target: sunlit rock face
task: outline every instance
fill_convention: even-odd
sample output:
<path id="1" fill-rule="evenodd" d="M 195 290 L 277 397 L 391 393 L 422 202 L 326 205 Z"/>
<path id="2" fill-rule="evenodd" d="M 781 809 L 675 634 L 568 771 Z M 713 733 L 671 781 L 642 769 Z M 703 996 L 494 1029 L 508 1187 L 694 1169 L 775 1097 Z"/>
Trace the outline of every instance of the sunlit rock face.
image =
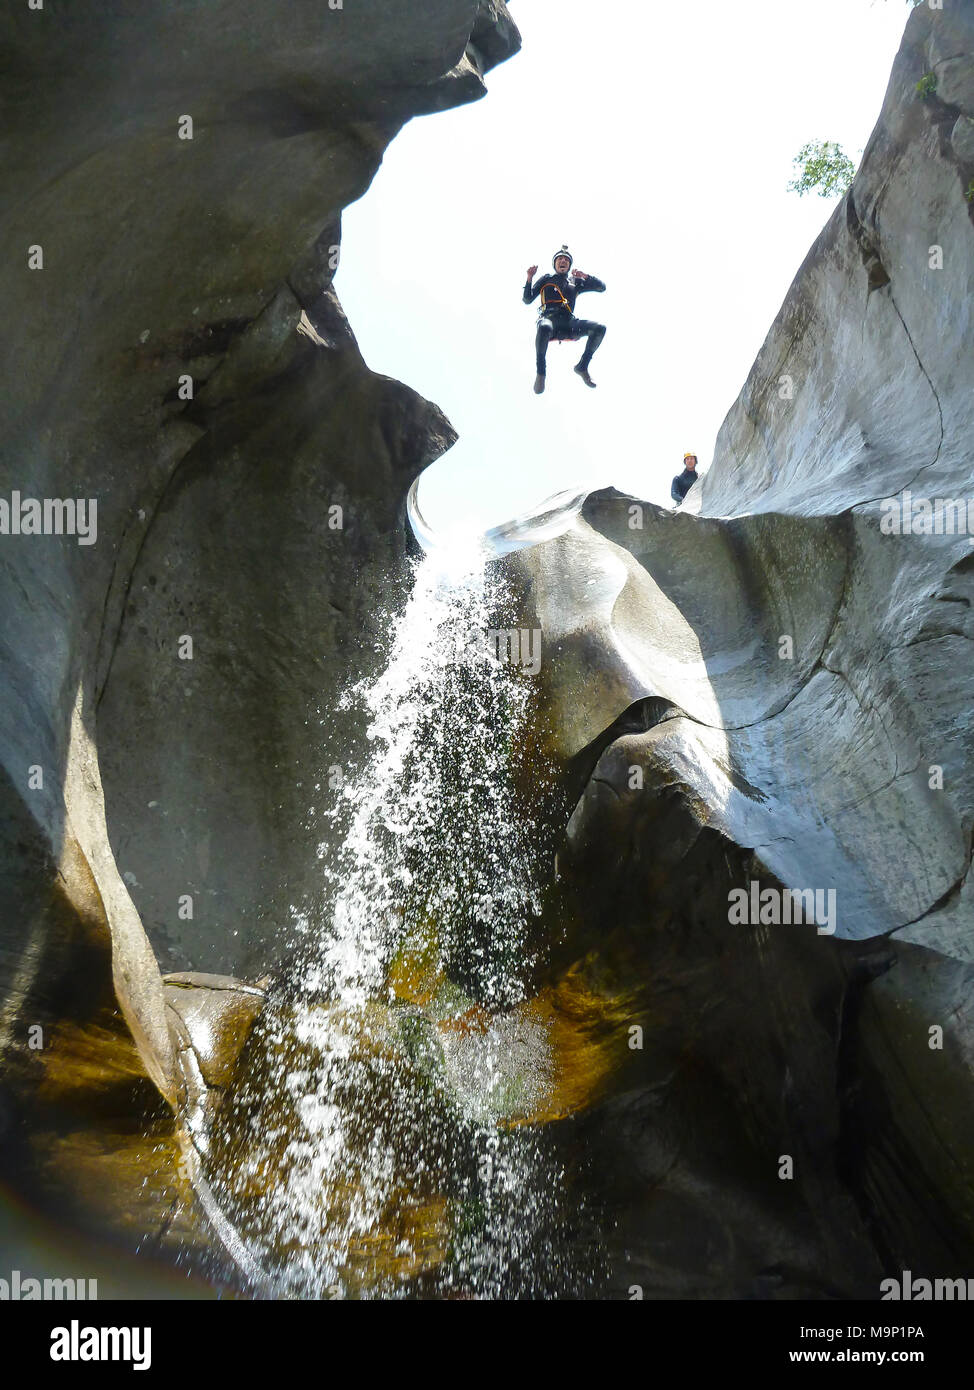
<path id="1" fill-rule="evenodd" d="M 854 507 L 871 516 L 870 502 L 911 488 L 916 495 L 950 497 L 969 491 L 971 425 L 974 420 L 970 355 L 961 349 L 971 337 L 974 272 L 974 201 L 966 198 L 974 172 L 974 149 L 968 137 L 974 115 L 974 8 L 965 0 L 934 11 L 925 4 L 911 17 L 893 69 L 884 107 L 851 189 L 812 248 L 721 432 L 713 466 L 698 490 L 703 515 L 734 515 L 746 511 L 782 511 L 829 515 Z M 936 77 L 936 93 L 924 101 L 916 84 L 927 75 Z"/>
<path id="2" fill-rule="evenodd" d="M 405 552 L 404 501 L 409 482 L 455 438 L 442 412 L 404 386 L 368 372 L 331 284 L 340 258 L 340 210 L 365 192 L 390 141 L 406 120 L 483 96 L 485 71 L 517 50 L 518 35 L 501 0 L 356 0 L 355 5 L 180 2 L 48 4 L 41 10 L 7 6 L 0 21 L 5 103 L 1 221 L 6 254 L 0 274 L 7 324 L 0 351 L 3 398 L 2 494 L 97 503 L 97 536 L 0 536 L 3 632 L 0 891 L 8 906 L 0 932 L 5 1050 L 24 1046 L 22 1019 L 44 1020 L 58 997 L 57 974 L 74 969 L 88 933 L 111 932 L 115 988 L 150 1074 L 170 1100 L 187 1084 L 160 970 L 256 976 L 277 964 L 280 929 L 316 874 L 313 776 L 299 770 L 340 685 L 374 664 L 378 613 L 397 600 Z M 323 764 L 345 761 L 355 727 L 334 725 Z"/>
<path id="3" fill-rule="evenodd" d="M 967 988 L 974 950 L 970 865 L 974 791 L 971 655 L 974 590 L 974 358 L 970 350 L 974 255 L 974 4 L 912 14 L 884 107 L 853 186 L 812 249 L 720 434 L 713 466 L 677 514 L 609 490 L 592 494 L 557 534 L 505 559 L 523 589 L 522 626 L 542 630 L 541 686 L 551 719 L 551 745 L 574 805 L 558 867 L 577 914 L 563 957 L 612 999 L 638 992 L 653 1061 L 626 1097 L 603 1101 L 581 1130 L 645 1179 L 617 1189 L 621 1229 L 645 1231 L 645 1280 L 672 1289 L 674 1268 L 661 1271 L 649 1252 L 676 1194 L 709 1192 L 708 1211 L 730 1212 L 735 1189 L 755 1200 L 754 1270 L 772 1247 L 771 1213 L 781 1214 L 778 1156 L 797 1157 L 787 1229 L 821 1243 L 793 1258 L 764 1258 L 775 1297 L 820 1278 L 823 1290 L 840 1288 L 839 1268 L 869 1275 L 865 1247 L 883 1264 L 969 1265 L 974 1245 L 974 1046 Z M 753 1187 L 713 1167 L 692 1076 L 727 1098 L 748 1136 L 734 1152 L 754 1158 Z M 791 915 L 783 889 L 808 892 L 808 911 Z M 932 72 L 937 94 L 922 100 L 916 83 Z M 838 1227 L 859 1249 L 838 1256 Z M 686 1288 L 706 1285 L 697 1263 Z"/>

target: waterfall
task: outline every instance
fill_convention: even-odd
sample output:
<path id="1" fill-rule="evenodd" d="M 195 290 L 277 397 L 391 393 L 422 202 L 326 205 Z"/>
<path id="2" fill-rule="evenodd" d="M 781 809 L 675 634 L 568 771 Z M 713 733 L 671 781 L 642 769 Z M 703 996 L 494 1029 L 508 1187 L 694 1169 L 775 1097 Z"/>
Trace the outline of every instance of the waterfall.
<path id="1" fill-rule="evenodd" d="M 530 755 L 532 682 L 496 635 L 512 604 L 485 551 L 468 543 L 456 551 L 438 551 L 415 563 L 412 590 L 402 611 L 389 616 L 384 670 L 346 691 L 342 704 L 366 716 L 366 755 L 344 775 L 322 820 L 322 900 L 302 922 L 298 965 L 272 998 L 248 1050 L 246 1078 L 222 1109 L 208 1165 L 210 1181 L 276 1292 L 304 1297 L 391 1296 L 499 1297 L 566 1289 L 566 1269 L 553 1248 L 553 1231 L 566 1220 L 563 1173 L 542 1125 L 530 1123 L 551 1089 L 552 1065 L 546 1019 L 531 1009 L 530 988 L 545 881 L 550 874 L 541 819 L 552 789 L 539 758 Z"/>
<path id="2" fill-rule="evenodd" d="M 372 755 L 360 773 L 345 784 L 331 822 L 348 824 L 337 857 L 325 868 L 334 908 L 314 979 L 333 996 L 354 1005 L 375 992 L 393 954 L 426 920 L 435 921 L 447 953 L 470 953 L 486 1004 L 512 1003 L 519 995 L 517 961 L 524 962 L 527 920 L 539 907 L 533 849 L 535 826 L 514 808 L 511 782 L 512 743 L 526 732 L 530 684 L 502 659 L 488 636 L 509 598 L 491 570 L 487 552 L 476 547 L 435 553 L 417 564 L 412 592 L 402 614 L 392 619 L 389 663 L 377 679 L 352 688 L 344 703 L 362 702 L 369 716 L 367 735 Z"/>

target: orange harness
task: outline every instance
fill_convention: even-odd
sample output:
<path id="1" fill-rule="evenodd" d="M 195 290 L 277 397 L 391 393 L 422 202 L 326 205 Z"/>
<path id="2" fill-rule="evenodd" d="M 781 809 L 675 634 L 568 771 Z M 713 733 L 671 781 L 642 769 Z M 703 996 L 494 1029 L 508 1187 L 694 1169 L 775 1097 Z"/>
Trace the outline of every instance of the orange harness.
<path id="1" fill-rule="evenodd" d="M 541 287 L 541 309 L 543 313 L 550 308 L 563 308 L 572 314 L 572 309 L 567 299 L 558 285 L 548 282 Z M 553 297 L 549 301 L 548 296 L 548 291 L 552 291 L 553 296 L 557 296 L 557 300 Z"/>

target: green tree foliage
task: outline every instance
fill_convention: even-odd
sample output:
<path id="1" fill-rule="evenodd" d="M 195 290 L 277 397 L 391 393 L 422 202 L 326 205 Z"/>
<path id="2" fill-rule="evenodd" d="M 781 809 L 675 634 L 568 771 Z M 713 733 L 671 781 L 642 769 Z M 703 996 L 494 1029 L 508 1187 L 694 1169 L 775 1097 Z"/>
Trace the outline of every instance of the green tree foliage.
<path id="1" fill-rule="evenodd" d="M 838 143 L 818 140 L 805 145 L 794 160 L 796 176 L 788 186 L 789 190 L 802 196 L 813 191 L 826 198 L 845 195 L 851 185 L 855 174 L 855 166 Z"/>
<path id="2" fill-rule="evenodd" d="M 813 141 L 804 146 L 794 161 L 797 176 L 787 187 L 801 196 L 815 191 L 822 197 L 828 198 L 845 195 L 851 185 L 857 168 L 837 142 Z M 928 73 L 916 86 L 920 99 L 927 100 L 936 92 L 936 76 Z M 907 0 L 914 9 L 925 0 Z"/>

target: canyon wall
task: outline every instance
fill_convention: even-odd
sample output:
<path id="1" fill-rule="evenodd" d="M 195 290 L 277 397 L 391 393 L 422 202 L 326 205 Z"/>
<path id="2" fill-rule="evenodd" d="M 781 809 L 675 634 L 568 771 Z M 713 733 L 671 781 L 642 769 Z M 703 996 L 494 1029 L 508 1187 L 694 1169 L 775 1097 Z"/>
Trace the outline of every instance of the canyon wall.
<path id="1" fill-rule="evenodd" d="M 322 744 L 324 769 L 347 762 L 356 730 L 331 719 L 339 687 L 375 662 L 376 615 L 396 600 L 405 570 L 404 498 L 411 479 L 455 438 L 443 413 L 409 389 L 367 370 L 332 285 L 340 253 L 340 211 L 367 190 L 388 144 L 406 120 L 483 96 L 485 71 L 517 50 L 519 38 L 501 0 L 360 0 L 346 6 L 198 0 L 143 5 L 47 2 L 42 10 L 8 6 L 0 22 L 5 118 L 0 224 L 7 252 L 0 274 L 7 326 L 2 341 L 3 418 L 0 495 L 97 503 L 95 543 L 67 535 L 4 534 L 0 540 L 3 627 L 0 711 L 3 1048 L 26 1066 L 25 1024 L 57 1017 L 90 941 L 111 939 L 115 988 L 153 1080 L 173 1100 L 181 1084 L 161 969 L 259 974 L 276 963 L 285 926 L 315 887 L 315 837 L 308 818 L 317 796 L 307 748 Z"/>
<path id="2" fill-rule="evenodd" d="M 712 467 L 677 513 L 610 490 L 592 493 L 559 535 L 504 560 L 525 594 L 523 624 L 543 632 L 542 686 L 551 721 L 551 747 L 574 805 L 558 867 L 577 898 L 581 928 L 564 966 L 615 997 L 637 994 L 633 1008 L 672 1067 L 667 1078 L 628 1079 L 626 1097 L 607 1098 L 590 1131 L 626 1136 L 620 1166 L 641 1169 L 675 1196 L 713 1183 L 707 1211 L 733 1212 L 735 1180 L 712 1174 L 713 1151 L 702 1138 L 674 1151 L 669 1169 L 658 1155 L 660 1116 L 687 1133 L 703 1125 L 689 1077 L 707 1077 L 746 1132 L 737 1154 L 752 1153 L 768 1249 L 780 1155 L 797 1158 L 796 1202 L 824 1241 L 814 1265 L 835 1290 L 862 1265 L 854 1252 L 835 1257 L 836 1215 L 851 1196 L 859 1214 L 839 1221 L 887 1260 L 951 1271 L 974 1251 L 974 1011 L 969 992 L 974 953 L 972 698 L 974 506 L 967 526 L 974 446 L 974 357 L 970 350 L 974 273 L 974 3 L 912 13 L 881 114 L 853 184 L 808 254 L 718 440 Z M 815 919 L 797 925 L 773 913 L 783 889 L 815 891 Z M 622 1200 L 624 1229 L 652 1229 L 657 1208 L 642 1191 Z M 732 893 L 772 890 L 767 916 L 731 917 Z"/>

